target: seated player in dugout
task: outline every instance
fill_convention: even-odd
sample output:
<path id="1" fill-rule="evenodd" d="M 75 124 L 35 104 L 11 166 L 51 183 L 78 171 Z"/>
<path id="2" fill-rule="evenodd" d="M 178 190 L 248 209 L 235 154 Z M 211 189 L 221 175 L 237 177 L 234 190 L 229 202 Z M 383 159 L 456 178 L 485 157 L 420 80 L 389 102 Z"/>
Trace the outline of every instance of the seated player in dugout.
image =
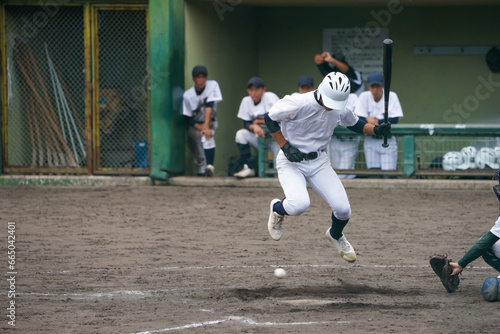
<path id="1" fill-rule="evenodd" d="M 255 168 L 254 163 L 251 159 L 251 146 L 258 149 L 258 137 L 265 137 L 266 133 L 260 126 L 265 123 L 264 116 L 280 98 L 274 93 L 267 91 L 264 81 L 258 77 L 251 77 L 247 84 L 247 91 L 248 95 L 242 99 L 237 116 L 243 121 L 244 127 L 236 132 L 235 140 L 240 154 L 240 159 L 243 164 L 243 168 L 238 172 L 233 175 L 238 178 L 245 178 L 255 176 Z M 275 159 L 280 148 L 274 141 L 270 144 Z"/>
<path id="2" fill-rule="evenodd" d="M 303 94 L 308 92 L 313 91 L 316 89 L 314 84 L 314 80 L 312 76 L 308 75 L 303 75 L 299 77 L 297 85 L 297 92 L 295 92 L 291 95 L 298 94 Z"/>
<path id="3" fill-rule="evenodd" d="M 196 166 L 196 172 L 198 176 L 213 176 L 215 173 L 214 163 L 215 151 L 216 146 L 214 137 L 218 126 L 217 117 L 217 102 L 222 101 L 222 93 L 216 80 L 207 80 L 208 74 L 207 68 L 201 64 L 193 68 L 192 75 L 194 86 L 185 91 L 183 95 L 183 114 L 187 123 L 188 146 L 194 156 L 194 162 Z"/>
<path id="4" fill-rule="evenodd" d="M 382 72 L 373 72 L 368 75 L 367 82 L 369 90 L 360 94 L 355 107 L 356 113 L 360 118 L 369 124 L 378 125 L 384 121 L 385 106 L 384 95 L 384 84 Z M 383 141 L 383 136 L 365 136 L 364 141 L 364 148 L 366 164 L 368 169 L 395 170 L 397 169 L 398 150 L 396 137 L 392 135 L 388 137 L 387 142 L 390 145 L 386 148 L 382 147 Z M 388 110 L 388 119 L 389 123 L 394 124 L 398 123 L 399 119 L 403 117 L 403 111 L 400 102 L 396 93 L 390 90 Z"/>
<path id="5" fill-rule="evenodd" d="M 337 54 L 333 55 L 329 52 L 325 52 L 315 55 L 314 61 L 323 77 L 333 71 L 343 73 L 349 78 L 351 86 L 351 92 L 359 96 L 364 90 L 363 80 L 361 73 L 355 70 L 347 61 L 343 54 Z"/>

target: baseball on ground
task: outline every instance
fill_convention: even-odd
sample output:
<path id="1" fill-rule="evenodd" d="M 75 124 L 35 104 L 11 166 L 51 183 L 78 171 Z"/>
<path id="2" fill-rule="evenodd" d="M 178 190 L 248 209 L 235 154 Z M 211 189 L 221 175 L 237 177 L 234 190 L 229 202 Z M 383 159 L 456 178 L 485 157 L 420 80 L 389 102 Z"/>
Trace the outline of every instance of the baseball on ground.
<path id="1" fill-rule="evenodd" d="M 285 270 L 281 268 L 276 268 L 274 272 L 274 276 L 278 278 L 282 278 L 286 276 L 286 274 L 287 274 Z"/>

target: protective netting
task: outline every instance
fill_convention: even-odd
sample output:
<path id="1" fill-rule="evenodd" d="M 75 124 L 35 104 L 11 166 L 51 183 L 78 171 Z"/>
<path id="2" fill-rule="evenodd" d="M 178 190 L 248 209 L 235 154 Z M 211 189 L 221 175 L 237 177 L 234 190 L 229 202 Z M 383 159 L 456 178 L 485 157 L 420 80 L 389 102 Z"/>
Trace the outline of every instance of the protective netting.
<path id="1" fill-rule="evenodd" d="M 98 91 L 99 100 L 98 121 L 99 126 L 98 153 L 98 168 L 148 168 L 148 95 L 147 90 L 148 80 L 146 14 L 145 10 L 98 10 L 97 14 L 98 26 L 97 30 L 98 54 L 98 76 L 99 80 Z"/>
<path id="2" fill-rule="evenodd" d="M 8 95 L 7 122 L 7 166 L 82 166 L 86 164 L 85 135 L 85 99 L 83 13 L 82 6 L 54 7 L 45 12 L 40 6 L 5 6 Z"/>
<path id="3" fill-rule="evenodd" d="M 45 6 L 5 5 L 8 96 L 7 118 L 6 167 L 23 167 L 40 168 L 67 167 L 86 168 L 88 162 L 93 161 L 92 171 L 98 171 L 141 169 L 149 168 L 149 144 L 147 36 L 147 8 L 128 9 L 123 7 L 119 9 L 97 8 L 92 11 L 92 23 L 84 21 L 84 6 Z M 93 66 L 86 91 L 85 71 L 85 61 L 86 53 Z M 89 39 L 91 52 L 85 52 L 85 32 L 90 31 Z M 85 104 L 86 98 L 92 98 L 92 103 Z M 86 157 L 91 153 L 95 159 Z"/>

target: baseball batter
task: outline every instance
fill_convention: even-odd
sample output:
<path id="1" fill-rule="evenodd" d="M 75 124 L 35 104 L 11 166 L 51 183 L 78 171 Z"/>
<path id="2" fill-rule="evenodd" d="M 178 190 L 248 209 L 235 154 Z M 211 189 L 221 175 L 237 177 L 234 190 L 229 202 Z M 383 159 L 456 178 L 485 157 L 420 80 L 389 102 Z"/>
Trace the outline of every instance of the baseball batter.
<path id="1" fill-rule="evenodd" d="M 371 135 L 375 134 L 379 135 L 390 134 L 390 123 L 383 123 L 377 127 L 359 119 L 350 109 L 345 108 L 350 91 L 350 81 L 344 74 L 337 72 L 332 72 L 323 79 L 317 90 L 300 95 L 286 96 L 277 102 L 265 116 L 266 124 L 272 136 L 281 148 L 276 160 L 278 177 L 285 196 L 283 200 L 273 199 L 270 204 L 270 213 L 268 221 L 268 230 L 273 240 L 280 240 L 282 233 L 282 224 L 286 215 L 297 216 L 305 212 L 310 204 L 306 181 L 326 201 L 332 210 L 332 225 L 326 232 L 326 237 L 334 243 L 343 259 L 353 263 L 356 259 L 356 252 L 343 234 L 343 230 L 352 214 L 348 198 L 342 183 L 333 169 L 325 151 L 336 126 L 343 125 L 355 132 Z"/>
<path id="2" fill-rule="evenodd" d="M 196 166 L 196 171 L 198 176 L 213 176 L 215 172 L 214 164 L 215 150 L 216 145 L 214 137 L 218 126 L 216 117 L 217 113 L 217 102 L 222 101 L 222 95 L 218 83 L 214 80 L 207 80 L 208 72 L 206 67 L 202 65 L 198 65 L 193 68 L 192 75 L 195 85 L 187 90 L 183 96 L 183 114 L 188 125 L 188 145 L 194 156 L 194 162 Z"/>
<path id="3" fill-rule="evenodd" d="M 370 90 L 360 94 L 355 109 L 358 116 L 370 124 L 377 125 L 383 122 L 385 109 L 384 102 L 384 86 L 382 73 L 375 72 L 368 75 L 367 82 Z M 382 147 L 383 141 L 383 137 L 379 136 L 366 136 L 364 140 L 364 147 L 366 164 L 368 169 L 396 170 L 397 166 L 398 150 L 396 136 L 388 136 L 387 142 L 390 146 L 386 148 Z M 398 123 L 399 119 L 403 117 L 403 112 L 397 94 L 391 91 L 389 97 L 389 104 L 388 109 L 389 123 L 394 124 Z"/>
<path id="4" fill-rule="evenodd" d="M 255 167 L 250 160 L 251 156 L 251 152 L 250 145 L 258 149 L 258 137 L 265 137 L 266 133 L 260 125 L 264 123 L 264 116 L 280 98 L 274 93 L 267 91 L 264 81 L 258 77 L 252 77 L 247 84 L 247 90 L 248 96 L 244 97 L 241 102 L 237 117 L 243 120 L 244 128 L 236 132 L 235 140 L 240 154 L 240 158 L 244 165 L 242 170 L 234 174 L 236 178 L 243 178 L 255 176 Z M 275 159 L 279 149 L 275 143 L 271 148 Z"/>

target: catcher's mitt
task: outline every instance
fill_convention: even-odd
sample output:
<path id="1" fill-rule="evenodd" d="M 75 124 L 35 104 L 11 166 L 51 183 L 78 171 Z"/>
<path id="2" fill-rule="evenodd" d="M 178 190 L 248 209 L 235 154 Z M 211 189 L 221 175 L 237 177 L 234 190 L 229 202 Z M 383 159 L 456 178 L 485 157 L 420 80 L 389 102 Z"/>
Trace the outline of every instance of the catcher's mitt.
<path id="1" fill-rule="evenodd" d="M 430 264 L 432 268 L 436 274 L 440 279 L 443 285 L 449 293 L 453 292 L 457 290 L 460 282 L 458 275 L 451 275 L 453 270 L 449 264 L 452 260 L 443 255 L 435 254 L 430 259 Z"/>

